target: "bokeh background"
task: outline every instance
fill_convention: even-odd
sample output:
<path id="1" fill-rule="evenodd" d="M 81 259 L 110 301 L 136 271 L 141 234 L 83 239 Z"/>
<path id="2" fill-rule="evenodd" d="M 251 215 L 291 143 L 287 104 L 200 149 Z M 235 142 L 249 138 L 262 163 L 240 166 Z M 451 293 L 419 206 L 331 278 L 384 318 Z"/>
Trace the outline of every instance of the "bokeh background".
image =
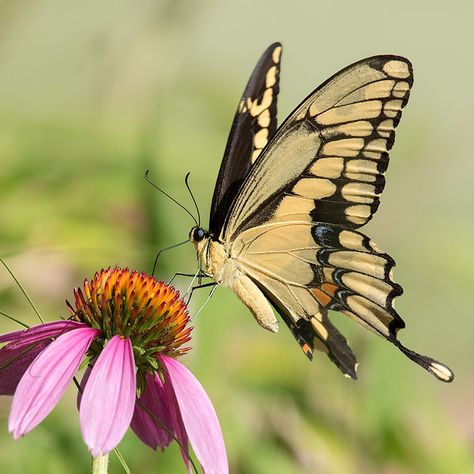
<path id="1" fill-rule="evenodd" d="M 346 380 L 322 354 L 309 364 L 285 327 L 275 336 L 260 329 L 243 305 L 228 290 L 220 289 L 196 319 L 192 350 L 185 362 L 208 390 L 221 420 L 233 474 L 352 473 L 474 473 L 473 286 L 473 126 L 473 2 L 396 1 L 259 1 L 109 0 L 70 2 L 55 0 L 1 0 L 0 11 L 0 252 L 49 320 L 67 315 L 63 299 L 72 297 L 72 288 L 102 267 L 117 264 L 149 272 L 157 249 L 186 239 L 192 220 L 143 180 L 144 171 L 149 168 L 153 180 L 191 208 L 182 178 L 190 170 L 192 187 L 207 222 L 211 194 L 234 111 L 248 77 L 261 52 L 274 40 L 284 42 L 279 112 L 280 122 L 306 94 L 339 69 L 363 57 L 383 53 L 405 54 L 415 65 L 415 86 L 398 131 L 381 207 L 364 231 L 397 260 L 396 278 L 406 289 L 396 306 L 408 325 L 400 337 L 409 346 L 447 362 L 457 373 L 453 385 L 441 384 L 372 333 L 337 316 L 360 361 L 358 382 Z M 10 398 L 0 398 L 0 473 L 87 473 L 89 458 L 80 436 L 72 387 L 54 412 L 27 437 L 15 443 L 6 432 Z M 130 432 L 119 446 L 133 473 L 185 473 L 176 445 L 162 454 L 146 448 Z M 38 321 L 6 271 L 0 268 L 0 309 L 34 325 Z M 167 280 L 176 271 L 195 271 L 194 249 L 189 245 L 165 254 L 159 263 L 159 276 Z M 191 311 L 196 312 L 207 297 L 205 290 L 193 299 Z M 1 319 L 0 331 L 18 329 L 12 322 Z M 113 455 L 110 472 L 124 472 Z M 178 279 L 177 286 L 186 289 L 186 282 Z"/>

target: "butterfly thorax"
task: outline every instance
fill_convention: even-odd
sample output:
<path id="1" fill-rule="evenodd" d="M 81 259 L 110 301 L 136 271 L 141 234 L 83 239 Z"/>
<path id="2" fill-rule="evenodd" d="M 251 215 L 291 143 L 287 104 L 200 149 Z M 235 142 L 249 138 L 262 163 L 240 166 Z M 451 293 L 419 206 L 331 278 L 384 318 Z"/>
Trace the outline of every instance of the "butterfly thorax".
<path id="1" fill-rule="evenodd" d="M 237 269 L 235 261 L 230 258 L 223 243 L 217 240 L 214 240 L 210 234 L 200 227 L 193 227 L 190 232 L 190 239 L 196 249 L 197 257 L 202 269 L 219 284 L 226 286 L 232 286 L 233 275 Z"/>

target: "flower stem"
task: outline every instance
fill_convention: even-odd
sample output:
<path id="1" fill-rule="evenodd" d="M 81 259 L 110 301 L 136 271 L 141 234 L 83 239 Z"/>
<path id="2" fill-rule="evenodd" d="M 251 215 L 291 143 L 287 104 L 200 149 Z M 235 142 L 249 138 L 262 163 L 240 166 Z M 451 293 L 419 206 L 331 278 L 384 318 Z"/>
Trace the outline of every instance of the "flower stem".
<path id="1" fill-rule="evenodd" d="M 91 474 L 106 474 L 108 470 L 108 452 L 107 454 L 98 456 L 93 458 L 92 459 Z"/>

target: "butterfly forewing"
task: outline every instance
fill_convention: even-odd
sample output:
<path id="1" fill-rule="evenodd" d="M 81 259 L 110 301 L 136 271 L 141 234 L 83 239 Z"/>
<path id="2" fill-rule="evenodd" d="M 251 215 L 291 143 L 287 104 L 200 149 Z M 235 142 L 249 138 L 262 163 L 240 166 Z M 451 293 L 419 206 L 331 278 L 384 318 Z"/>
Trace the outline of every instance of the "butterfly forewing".
<path id="1" fill-rule="evenodd" d="M 256 165 L 248 175 L 232 207 L 225 225 L 223 239 L 230 239 L 234 234 L 267 220 L 305 211 L 311 221 L 333 223 L 355 228 L 365 224 L 376 211 L 385 181 L 383 176 L 388 164 L 388 152 L 394 143 L 394 132 L 408 98 L 413 79 L 411 64 L 404 58 L 396 56 L 376 56 L 356 63 L 335 75 L 312 93 L 289 117 L 280 128 L 257 161 Z"/>
<path id="2" fill-rule="evenodd" d="M 223 222 L 231 204 L 239 188 L 252 165 L 270 139 L 272 138 L 277 128 L 277 98 L 279 90 L 280 61 L 282 48 L 280 43 L 273 43 L 263 54 L 252 74 L 244 91 L 234 118 L 223 159 L 221 165 L 213 198 L 211 208 L 209 231 L 214 235 L 219 235 Z"/>

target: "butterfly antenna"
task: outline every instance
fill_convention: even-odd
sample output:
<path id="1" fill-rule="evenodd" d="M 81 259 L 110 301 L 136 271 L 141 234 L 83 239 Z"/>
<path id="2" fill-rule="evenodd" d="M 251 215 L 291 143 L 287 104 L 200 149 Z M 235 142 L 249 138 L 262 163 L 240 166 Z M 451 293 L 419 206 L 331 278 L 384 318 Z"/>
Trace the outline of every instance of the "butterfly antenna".
<path id="1" fill-rule="evenodd" d="M 185 244 L 189 242 L 189 239 L 187 239 L 181 242 L 159 250 L 156 255 L 153 266 L 152 270 L 151 275 L 154 276 L 159 256 L 164 252 L 175 248 Z"/>
<path id="2" fill-rule="evenodd" d="M 145 178 L 148 182 L 150 184 L 156 189 L 167 197 L 171 200 L 181 208 L 189 215 L 190 215 L 193 220 L 199 228 L 199 224 L 195 217 L 192 215 L 190 211 L 181 204 L 169 194 L 156 185 L 154 182 L 152 182 L 148 176 L 149 174 L 149 170 L 146 170 L 145 174 Z"/>
<path id="3" fill-rule="evenodd" d="M 186 175 L 185 180 L 185 184 L 188 191 L 194 204 L 195 208 L 197 212 L 198 220 L 198 227 L 200 227 L 200 213 L 199 208 L 196 201 L 194 196 L 192 192 L 188 181 L 189 181 L 190 172 L 189 171 Z"/>

